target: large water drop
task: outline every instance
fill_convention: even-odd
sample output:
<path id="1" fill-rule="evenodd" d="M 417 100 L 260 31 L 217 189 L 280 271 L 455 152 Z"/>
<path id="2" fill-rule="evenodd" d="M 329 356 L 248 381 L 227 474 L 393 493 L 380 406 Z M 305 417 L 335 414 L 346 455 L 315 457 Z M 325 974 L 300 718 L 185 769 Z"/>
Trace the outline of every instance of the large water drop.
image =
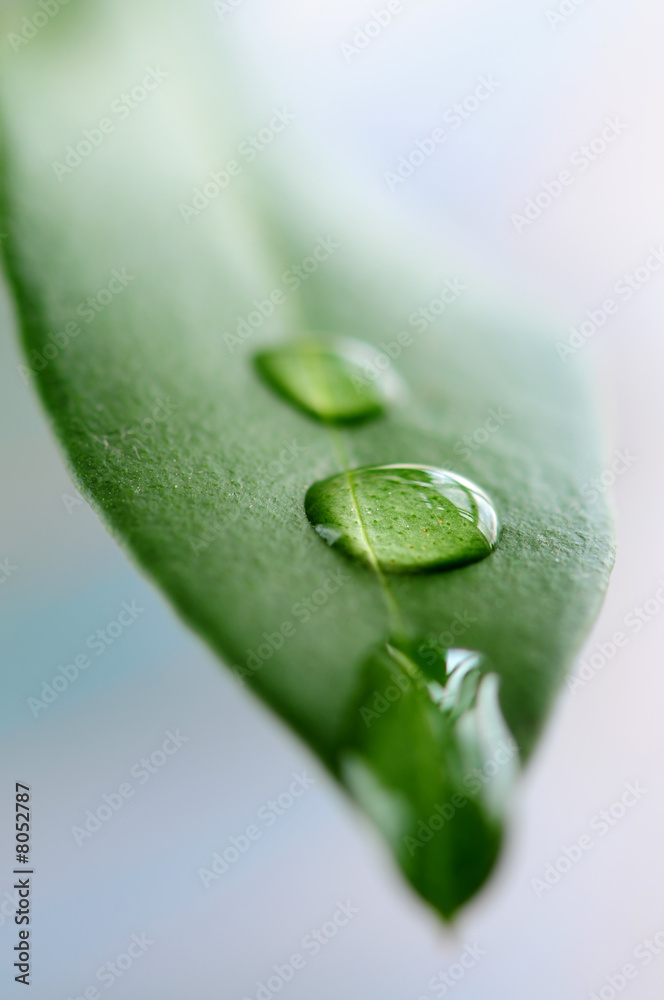
<path id="1" fill-rule="evenodd" d="M 315 483 L 308 489 L 305 499 L 305 510 L 309 520 L 323 539 L 341 551 L 387 573 L 415 573 L 464 565 L 485 558 L 495 547 L 498 531 L 497 515 L 489 497 L 474 483 L 449 471 L 433 467 L 416 465 L 363 466 Z"/>

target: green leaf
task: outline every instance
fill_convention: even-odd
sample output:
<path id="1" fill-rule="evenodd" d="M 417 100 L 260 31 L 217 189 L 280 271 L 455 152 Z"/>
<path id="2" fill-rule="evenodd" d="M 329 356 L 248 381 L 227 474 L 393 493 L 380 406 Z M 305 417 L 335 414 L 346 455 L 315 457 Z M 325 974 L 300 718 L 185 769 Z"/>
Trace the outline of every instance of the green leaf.
<path id="1" fill-rule="evenodd" d="M 300 734 L 373 817 L 413 886 L 446 917 L 475 893 L 496 862 L 518 745 L 523 761 L 530 753 L 565 674 L 599 607 L 612 559 L 611 529 L 603 501 L 589 502 L 580 491 L 602 468 L 587 385 L 575 362 L 561 363 L 550 330 L 421 238 L 311 164 L 302 127 L 271 95 L 254 110 L 238 108 L 238 74 L 219 52 L 213 11 L 145 0 L 105 0 L 85 5 L 73 1 L 3 67 L 3 245 L 27 357 L 22 376 L 38 388 L 81 490 L 185 619 Z M 501 527 L 496 550 L 478 563 L 442 572 L 389 577 L 327 545 L 307 521 L 303 501 L 310 486 L 353 466 L 405 464 L 447 468 L 477 484 L 495 503 Z M 293 405 L 307 368 L 290 382 L 271 364 L 269 373 L 279 392 L 263 381 L 253 357 L 313 332 L 373 344 L 364 420 L 332 429 L 315 418 L 321 395 L 303 410 Z M 408 390 L 387 402 L 377 385 L 384 369 Z M 246 139 L 263 128 L 272 134 L 260 152 Z M 331 373 L 347 393 L 354 368 Z M 8 7 L 7 30 L 24 9 Z"/>

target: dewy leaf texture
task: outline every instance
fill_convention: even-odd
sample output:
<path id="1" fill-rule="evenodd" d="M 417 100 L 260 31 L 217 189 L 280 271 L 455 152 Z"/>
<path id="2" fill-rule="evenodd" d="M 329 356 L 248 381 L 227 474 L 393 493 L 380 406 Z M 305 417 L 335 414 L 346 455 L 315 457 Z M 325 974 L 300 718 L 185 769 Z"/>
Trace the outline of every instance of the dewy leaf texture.
<path id="1" fill-rule="evenodd" d="M 501 837 L 496 801 L 513 756 L 475 793 L 463 780 L 501 749 L 487 734 L 503 715 L 524 761 L 532 751 L 562 680 L 599 607 L 612 561 L 612 532 L 604 503 L 584 500 L 581 489 L 602 467 L 588 385 L 578 367 L 558 361 L 551 329 L 420 236 L 324 172 L 310 170 L 305 130 L 291 109 L 279 108 L 281 131 L 255 163 L 242 155 L 243 141 L 277 115 L 273 90 L 240 108 L 240 74 L 219 50 L 219 24 L 212 9 L 150 0 L 72 0 L 43 31 L 2 66 L 2 246 L 25 349 L 22 377 L 40 393 L 81 491 L 181 615 L 312 748 L 376 819 L 410 882 L 445 916 L 474 892 L 494 864 Z M 310 525 L 303 504 L 308 488 L 354 468 L 405 464 L 452 470 L 485 490 L 501 522 L 499 544 L 488 558 L 444 572 L 390 575 L 390 606 L 374 569 L 326 544 Z M 328 427 L 265 384 L 252 357 L 312 332 L 360 339 L 407 388 L 376 418 L 343 425 L 343 457 Z M 448 696 L 417 683 L 367 728 L 360 713 L 397 669 L 399 654 L 417 665 L 418 648 L 469 650 L 489 659 L 491 671 L 460 684 L 466 710 L 453 722 L 443 709 Z M 468 800 L 438 832 L 432 823 L 462 782 Z M 439 298 L 446 289 L 444 316 L 428 324 L 420 310 Z M 142 86 L 146 98 L 127 112 L 120 96 Z M 293 277 L 305 259 L 318 265 L 299 286 Z M 490 420 L 493 431 L 479 448 L 473 434 Z"/>

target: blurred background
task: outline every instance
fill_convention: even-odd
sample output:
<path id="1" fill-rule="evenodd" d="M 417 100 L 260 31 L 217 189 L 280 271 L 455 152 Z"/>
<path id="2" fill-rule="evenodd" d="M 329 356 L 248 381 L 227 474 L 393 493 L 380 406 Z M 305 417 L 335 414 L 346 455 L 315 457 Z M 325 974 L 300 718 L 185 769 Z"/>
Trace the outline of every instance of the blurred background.
<path id="1" fill-rule="evenodd" d="M 559 321 L 561 342 L 586 322 L 598 328 L 576 351 L 592 361 L 607 432 L 605 488 L 611 491 L 618 518 L 618 558 L 607 600 L 581 658 L 586 682 L 563 694 L 515 803 L 510 843 L 497 877 L 448 931 L 405 889 L 372 832 L 299 743 L 225 672 L 135 569 L 73 487 L 33 390 L 21 380 L 11 304 L 3 293 L 0 375 L 0 613 L 2 617 L 2 808 L 0 824 L 0 973 L 3 996 L 21 992 L 13 982 L 12 791 L 15 780 L 32 785 L 34 844 L 34 1000 L 64 1000 L 112 993 L 113 1000 L 269 1000 L 278 993 L 292 1000 L 432 1000 L 440 996 L 552 1000 L 598 997 L 654 1000 L 664 982 L 664 936 L 662 667 L 664 552 L 661 467 L 664 276 L 663 10 L 651 0 L 466 0 L 385 2 L 224 0 L 207 6 L 210 33 L 230 32 L 247 78 L 261 79 L 272 105 L 287 106 L 318 151 L 401 212 L 423 221 L 518 295 L 537 298 Z M 86 647 L 87 637 L 117 619 L 125 602 L 135 615 L 99 658 L 36 716 L 29 701 Z M 448 138 L 403 184 L 389 179 L 417 144 L 445 122 Z M 207 878 L 214 857 L 257 821 L 262 834 L 223 875 Z M 594 842 L 578 861 L 558 864 L 583 835 Z M 106 803 L 108 817 L 85 837 L 85 818 Z M 545 194 L 563 169 L 573 176 L 558 197 Z M 331 924 L 341 902 L 354 914 L 342 928 Z M 289 977 L 286 966 L 297 951 L 307 963 Z M 614 632 L 628 633 L 628 644 L 610 653 Z M 611 297 L 621 308 L 602 317 L 603 303 Z M 118 788 L 127 782 L 134 792 L 118 805 Z M 467 103 L 482 79 L 487 97 Z M 20 58 L 4 38 L 3 59 Z M 302 777 L 296 799 L 288 792 L 296 774 Z M 318 930 L 318 950 L 302 942 Z"/>

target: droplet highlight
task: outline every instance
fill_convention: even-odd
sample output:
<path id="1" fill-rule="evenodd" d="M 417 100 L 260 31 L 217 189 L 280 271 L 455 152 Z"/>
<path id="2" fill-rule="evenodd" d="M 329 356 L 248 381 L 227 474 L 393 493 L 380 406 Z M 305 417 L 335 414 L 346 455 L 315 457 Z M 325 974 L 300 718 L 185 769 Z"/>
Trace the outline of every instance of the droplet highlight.
<path id="1" fill-rule="evenodd" d="M 255 366 L 263 379 L 284 398 L 310 415 L 328 423 L 347 423 L 376 417 L 382 414 L 388 402 L 398 396 L 403 390 L 402 384 L 393 371 L 378 372 L 373 363 L 378 352 L 368 344 L 349 338 L 333 338 L 296 340 L 259 352 L 254 359 Z"/>
<path id="2" fill-rule="evenodd" d="M 315 483 L 308 490 L 305 499 L 306 515 L 316 531 L 330 546 L 385 573 L 415 573 L 457 567 L 483 559 L 491 553 L 497 543 L 498 521 L 492 501 L 481 488 L 469 480 L 446 470 L 428 466 L 400 464 L 357 468 Z"/>
<path id="3" fill-rule="evenodd" d="M 481 887 L 493 867 L 502 839 L 506 806 L 519 769 L 518 749 L 503 718 L 499 697 L 499 678 L 485 654 L 473 649 L 441 648 L 422 636 L 408 639 L 394 637 L 374 648 L 360 667 L 355 699 L 349 706 L 346 740 L 338 762 L 340 776 L 395 850 L 406 877 L 448 918 Z"/>

